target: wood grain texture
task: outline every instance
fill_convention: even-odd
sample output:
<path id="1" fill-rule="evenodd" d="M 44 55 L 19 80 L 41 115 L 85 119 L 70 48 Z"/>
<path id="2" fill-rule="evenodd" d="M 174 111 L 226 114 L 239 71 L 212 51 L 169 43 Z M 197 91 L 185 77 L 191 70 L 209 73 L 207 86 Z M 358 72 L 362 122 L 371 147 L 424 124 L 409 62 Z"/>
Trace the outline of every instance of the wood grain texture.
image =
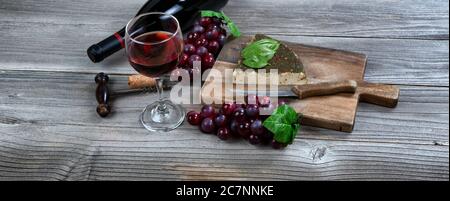
<path id="1" fill-rule="evenodd" d="M 1 73 L 0 86 L 0 155 L 0 180 L 40 179 L 51 180 L 106 180 L 115 179 L 138 180 L 204 179 L 271 180 L 296 180 L 300 179 L 317 180 L 379 180 L 383 179 L 396 180 L 448 180 L 448 88 L 434 87 L 402 87 L 403 94 L 398 107 L 393 110 L 371 105 L 362 104 L 359 110 L 355 130 L 352 134 L 347 134 L 305 126 L 293 145 L 282 151 L 271 150 L 267 147 L 255 147 L 241 140 L 222 142 L 217 137 L 200 133 L 197 128 L 185 124 L 179 129 L 167 134 L 148 134 L 136 119 L 145 103 L 156 99 L 156 94 L 131 96 L 127 98 L 114 100 L 115 111 L 112 116 L 106 119 L 99 118 L 94 111 L 96 106 L 94 76 L 89 74 L 5 71 Z M 118 89 L 127 86 L 127 76 L 111 76 L 112 89 Z M 194 109 L 198 110 L 200 106 L 187 106 L 188 110 Z"/>
<path id="2" fill-rule="evenodd" d="M 247 0 L 245 1 L 231 1 L 225 11 L 235 19 L 244 32 L 253 34 L 261 32 L 277 35 L 302 35 L 336 37 L 356 37 L 389 38 L 442 39 L 448 39 L 449 29 L 449 14 L 448 1 L 442 0 L 424 2 L 419 0 L 377 0 L 373 1 L 355 0 L 332 1 L 326 0 L 287 0 L 279 1 L 275 4 L 270 0 Z"/>
<path id="3" fill-rule="evenodd" d="M 395 110 L 362 103 L 358 109 L 354 132 L 349 134 L 304 126 L 294 145 L 283 151 L 277 151 L 264 147 L 254 147 L 243 141 L 222 142 L 214 136 L 201 134 L 198 129 L 185 124 L 170 134 L 148 134 L 138 122 L 137 115 L 147 103 L 155 100 L 156 95 L 139 95 L 113 100 L 113 113 L 108 119 L 101 119 L 95 114 L 94 77 L 100 70 L 117 76 L 112 77 L 113 89 L 127 88 L 127 75 L 134 72 L 124 58 L 123 50 L 100 64 L 92 64 L 84 53 L 88 47 L 121 28 L 145 1 L 99 0 L 95 1 L 81 0 L 26 0 L 16 1 L 0 0 L 0 104 L 0 180 L 173 180 L 177 179 L 196 180 L 226 179 L 255 180 L 449 180 L 449 120 L 448 1 L 442 0 L 376 0 L 372 1 L 292 0 L 274 1 L 264 0 L 231 0 L 225 11 L 240 27 L 244 34 L 263 33 L 286 41 L 358 52 L 369 55 L 365 77 L 367 81 L 401 85 L 400 105 Z M 199 106 L 187 106 L 187 110 L 198 109 Z"/>
<path id="4" fill-rule="evenodd" d="M 448 51 L 449 47 L 448 40 L 423 40 L 421 39 L 448 38 L 448 2 L 442 1 L 391 1 L 378 0 L 374 1 L 319 1 L 309 0 L 305 1 L 287 0 L 281 1 L 274 7 L 273 2 L 268 0 L 260 1 L 252 0 L 246 1 L 232 0 L 225 10 L 241 28 L 244 34 L 261 33 L 272 35 L 284 40 L 312 45 L 359 52 L 369 55 L 368 67 L 366 73 L 366 79 L 371 82 L 440 86 L 448 86 Z M 119 29 L 132 17 L 145 0 L 126 2 L 117 0 L 81 1 L 21 0 L 23 1 L 0 1 L 0 34 L 4 37 L 0 37 L 0 69 L 9 70 L 34 70 L 97 73 L 101 71 L 118 74 L 135 73 L 124 58 L 124 52 L 120 51 L 100 64 L 94 64 L 87 58 L 85 50 L 91 45 L 103 39 Z M 386 38 L 413 38 L 406 40 L 384 39 Z M 354 38 L 344 38 L 336 36 L 350 36 Z M 240 12 L 249 9 L 255 12 Z M 360 11 L 351 8 L 365 8 Z"/>
<path id="5" fill-rule="evenodd" d="M 326 82 L 332 82 L 350 80 L 363 81 L 367 59 L 366 55 L 352 52 L 309 46 L 303 44 L 289 43 L 284 43 L 297 55 L 303 64 L 303 68 L 309 83 Z M 360 93 L 344 93 L 328 96 L 312 97 L 302 100 L 290 99 L 289 103 L 298 113 L 302 113 L 301 124 L 312 126 L 347 132 L 351 132 L 353 130 Z M 226 70 L 232 70 L 240 68 L 238 64 L 242 49 L 251 41 L 253 41 L 254 36 L 243 36 L 229 42 L 223 48 L 213 68 L 221 76 L 226 75 Z M 226 92 L 227 82 L 233 84 L 232 80 L 225 81 L 226 78 L 218 78 L 216 73 L 210 73 L 203 86 L 201 96 L 204 103 L 213 103 L 219 105 L 227 101 L 235 101 L 242 100 L 245 98 Z M 368 93 L 365 100 L 380 100 L 372 97 L 381 97 L 371 93 L 383 88 L 377 88 L 375 84 L 370 90 L 358 90 L 362 92 Z M 236 84 L 233 88 L 242 89 L 244 88 Z M 353 86 L 353 92 L 355 92 L 356 86 Z M 365 88 L 365 86 L 360 87 Z"/>

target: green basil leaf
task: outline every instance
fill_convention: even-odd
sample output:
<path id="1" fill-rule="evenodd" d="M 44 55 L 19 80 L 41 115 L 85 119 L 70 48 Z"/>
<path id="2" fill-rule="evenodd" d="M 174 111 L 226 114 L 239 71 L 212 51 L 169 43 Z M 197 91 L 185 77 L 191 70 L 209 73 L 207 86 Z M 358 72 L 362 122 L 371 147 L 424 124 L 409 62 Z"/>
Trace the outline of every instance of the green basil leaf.
<path id="1" fill-rule="evenodd" d="M 263 126 L 267 128 L 271 132 L 274 134 L 274 139 L 278 142 L 286 144 L 291 144 L 294 140 L 300 128 L 300 125 L 298 121 L 298 115 L 294 109 L 287 105 L 282 105 L 275 110 L 272 115 L 263 122 Z"/>
<path id="2" fill-rule="evenodd" d="M 239 29 L 234 23 L 228 16 L 226 16 L 224 12 L 217 12 L 208 10 L 204 10 L 202 11 L 201 12 L 201 16 L 204 17 L 216 17 L 223 20 L 227 25 L 231 34 L 235 37 L 240 37 L 241 35 L 241 33 Z"/>
<path id="3" fill-rule="evenodd" d="M 242 50 L 241 55 L 243 59 L 243 64 L 251 68 L 257 69 L 262 68 L 268 65 L 268 63 L 274 56 L 280 45 L 281 44 L 277 41 L 272 39 L 264 39 L 257 41 L 250 44 Z"/>

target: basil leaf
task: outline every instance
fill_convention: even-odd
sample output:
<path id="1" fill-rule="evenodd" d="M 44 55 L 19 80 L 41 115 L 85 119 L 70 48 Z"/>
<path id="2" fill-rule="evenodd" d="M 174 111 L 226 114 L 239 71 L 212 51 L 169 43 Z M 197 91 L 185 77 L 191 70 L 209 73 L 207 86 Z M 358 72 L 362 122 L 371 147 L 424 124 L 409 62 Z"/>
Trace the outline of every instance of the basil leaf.
<path id="1" fill-rule="evenodd" d="M 243 59 L 243 64 L 251 68 L 257 69 L 262 68 L 268 65 L 268 63 L 274 56 L 280 45 L 281 44 L 277 41 L 272 39 L 264 39 L 257 41 L 250 44 L 242 50 L 241 55 Z"/>
<path id="2" fill-rule="evenodd" d="M 231 34 L 235 37 L 240 37 L 241 35 L 241 33 L 239 29 L 234 23 L 228 16 L 226 16 L 224 12 L 217 12 L 208 10 L 204 10 L 202 11 L 201 12 L 201 16 L 204 17 L 216 17 L 223 20 L 227 25 Z"/>
<path id="3" fill-rule="evenodd" d="M 287 144 L 291 144 L 294 140 L 300 128 L 300 124 L 298 122 L 298 115 L 294 109 L 287 105 L 282 105 L 276 109 L 270 117 L 264 121 L 263 126 L 265 127 L 274 134 L 274 138 L 277 142 Z"/>

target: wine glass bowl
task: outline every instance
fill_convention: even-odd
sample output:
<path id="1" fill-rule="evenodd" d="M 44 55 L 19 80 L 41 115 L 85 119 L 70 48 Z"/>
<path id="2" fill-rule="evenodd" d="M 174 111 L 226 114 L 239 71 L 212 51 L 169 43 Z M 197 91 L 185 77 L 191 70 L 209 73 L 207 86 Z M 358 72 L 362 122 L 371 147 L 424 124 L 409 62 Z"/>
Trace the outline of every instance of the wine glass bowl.
<path id="1" fill-rule="evenodd" d="M 184 109 L 168 100 L 162 98 L 162 91 L 164 79 L 168 79 L 169 76 L 163 76 L 172 72 L 177 66 L 183 51 L 183 38 L 178 20 L 174 16 L 164 13 L 154 12 L 142 14 L 132 19 L 126 26 L 125 43 L 127 56 L 130 64 L 135 70 L 141 74 L 155 79 L 156 80 L 159 97 L 158 101 L 147 106 L 141 114 L 140 119 L 145 128 L 151 131 L 169 131 L 178 127 L 184 121 Z"/>

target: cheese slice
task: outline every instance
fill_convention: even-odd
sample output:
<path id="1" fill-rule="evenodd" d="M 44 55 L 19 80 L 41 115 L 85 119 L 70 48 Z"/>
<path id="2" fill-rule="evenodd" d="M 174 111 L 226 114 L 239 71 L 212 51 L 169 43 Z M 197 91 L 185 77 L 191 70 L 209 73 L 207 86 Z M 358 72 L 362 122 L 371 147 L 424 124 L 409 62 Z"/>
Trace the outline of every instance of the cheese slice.
<path id="1" fill-rule="evenodd" d="M 238 67 L 234 70 L 233 74 L 234 78 L 234 83 L 239 84 L 246 84 L 269 83 L 274 83 L 275 80 L 279 85 L 292 85 L 305 84 L 307 81 L 302 62 L 301 61 L 295 52 L 294 52 L 285 44 L 277 40 L 281 44 L 274 56 L 269 62 L 267 66 L 257 71 L 251 68 L 249 68 L 242 63 L 242 57 L 238 62 Z M 251 40 L 249 44 L 262 39 L 274 39 L 262 34 L 256 34 L 252 41 Z M 278 71 L 277 75 L 269 72 L 274 69 Z"/>

